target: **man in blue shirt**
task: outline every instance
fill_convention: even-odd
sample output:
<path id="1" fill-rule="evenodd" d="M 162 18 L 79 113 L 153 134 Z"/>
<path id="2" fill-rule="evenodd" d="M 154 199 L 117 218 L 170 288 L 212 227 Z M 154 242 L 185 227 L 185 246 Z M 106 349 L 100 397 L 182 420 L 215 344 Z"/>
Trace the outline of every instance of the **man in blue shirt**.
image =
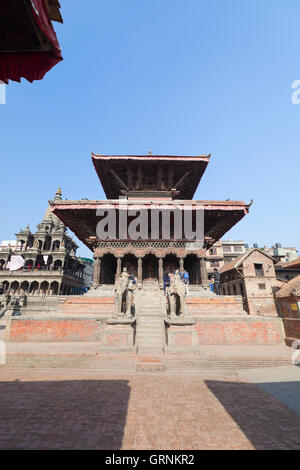
<path id="1" fill-rule="evenodd" d="M 163 277 L 163 283 L 164 293 L 166 296 L 166 291 L 167 287 L 170 287 L 170 277 L 168 273 L 166 271 Z"/>
<path id="2" fill-rule="evenodd" d="M 185 269 L 183 272 L 183 282 L 185 283 L 187 291 L 188 296 L 189 294 L 189 275 L 187 271 Z"/>

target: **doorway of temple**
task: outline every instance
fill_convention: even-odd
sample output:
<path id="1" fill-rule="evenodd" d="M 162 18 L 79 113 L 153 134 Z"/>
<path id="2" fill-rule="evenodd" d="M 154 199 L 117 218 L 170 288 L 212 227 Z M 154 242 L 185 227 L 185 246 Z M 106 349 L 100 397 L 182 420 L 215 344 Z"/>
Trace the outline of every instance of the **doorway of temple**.
<path id="1" fill-rule="evenodd" d="M 163 269 L 164 273 L 174 273 L 176 269 L 179 269 L 179 261 L 176 255 L 172 254 L 168 254 L 164 259 L 163 264 Z"/>
<path id="2" fill-rule="evenodd" d="M 143 262 L 143 280 L 146 281 L 154 281 L 158 280 L 158 260 L 155 255 L 149 254 L 144 257 Z"/>
<path id="3" fill-rule="evenodd" d="M 105 254 L 102 259 L 101 262 L 100 284 L 109 285 L 115 284 L 115 279 L 117 267 L 117 261 L 114 255 L 110 254 Z"/>
<path id="4" fill-rule="evenodd" d="M 199 258 L 194 254 L 190 254 L 185 258 L 184 263 L 184 269 L 188 272 L 189 276 L 189 280 L 190 284 L 195 285 L 200 285 L 201 283 L 200 262 Z"/>
<path id="5" fill-rule="evenodd" d="M 136 278 L 137 276 L 137 258 L 132 254 L 127 254 L 123 257 L 122 264 L 122 271 L 125 266 L 127 269 L 127 273 L 135 275 Z"/>

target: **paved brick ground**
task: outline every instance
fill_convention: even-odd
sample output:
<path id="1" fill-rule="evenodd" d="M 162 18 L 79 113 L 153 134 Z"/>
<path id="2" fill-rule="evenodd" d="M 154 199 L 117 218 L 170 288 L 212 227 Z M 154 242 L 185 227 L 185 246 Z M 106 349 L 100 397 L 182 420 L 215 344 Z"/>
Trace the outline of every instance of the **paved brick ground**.
<path id="1" fill-rule="evenodd" d="M 1 369 L 0 374 L 0 448 L 21 449 L 134 449 L 300 449 L 300 416 L 263 390 L 241 378 L 230 376 L 161 373 L 157 374 L 102 374 L 96 371 L 44 371 L 40 370 L 24 371 Z"/>
<path id="2" fill-rule="evenodd" d="M 255 384 L 284 403 L 296 412 L 300 417 L 300 366 L 294 366 L 273 367 L 261 369 L 252 369 L 240 371 L 238 374 L 243 378 Z"/>

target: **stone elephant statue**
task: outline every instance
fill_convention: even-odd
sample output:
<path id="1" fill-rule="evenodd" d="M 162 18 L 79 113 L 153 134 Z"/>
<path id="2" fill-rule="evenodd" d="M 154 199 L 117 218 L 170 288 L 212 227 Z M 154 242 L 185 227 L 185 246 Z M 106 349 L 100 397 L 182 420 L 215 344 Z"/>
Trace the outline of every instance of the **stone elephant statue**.
<path id="1" fill-rule="evenodd" d="M 116 280 L 115 287 L 115 316 L 131 316 L 131 311 L 134 289 L 135 291 L 135 286 L 134 281 L 130 280 L 128 276 L 121 276 Z M 125 313 L 123 310 L 123 305 L 125 301 Z"/>
<path id="2" fill-rule="evenodd" d="M 174 279 L 170 286 L 168 290 L 168 297 L 169 301 L 170 313 L 171 317 L 179 316 L 188 314 L 187 313 L 186 301 L 185 299 L 187 291 L 185 283 L 181 281 L 180 277 L 175 274 Z"/>

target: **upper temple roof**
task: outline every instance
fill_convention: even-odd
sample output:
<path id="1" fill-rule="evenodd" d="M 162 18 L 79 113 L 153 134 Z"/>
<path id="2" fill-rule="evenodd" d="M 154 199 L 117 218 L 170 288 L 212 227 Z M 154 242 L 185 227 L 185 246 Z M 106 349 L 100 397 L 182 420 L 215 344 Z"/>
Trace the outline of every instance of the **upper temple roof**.
<path id="1" fill-rule="evenodd" d="M 210 155 L 189 156 L 153 155 L 150 153 L 147 155 L 100 155 L 92 153 L 92 160 L 96 171 L 100 180 L 105 193 L 108 199 L 117 199 L 121 195 L 133 195 L 136 197 L 140 194 L 147 192 L 154 192 L 170 194 L 173 199 L 192 199 L 202 177 L 210 160 Z"/>

